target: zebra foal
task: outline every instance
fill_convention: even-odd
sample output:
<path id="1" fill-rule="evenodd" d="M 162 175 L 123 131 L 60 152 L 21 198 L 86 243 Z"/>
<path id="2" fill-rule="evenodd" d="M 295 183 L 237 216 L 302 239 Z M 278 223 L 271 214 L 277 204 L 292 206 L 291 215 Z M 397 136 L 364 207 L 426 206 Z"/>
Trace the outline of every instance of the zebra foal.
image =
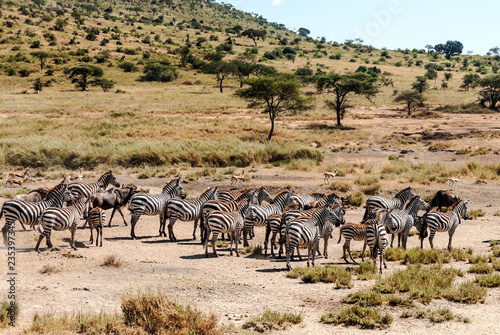
<path id="1" fill-rule="evenodd" d="M 109 171 L 103 174 L 97 181 L 92 183 L 76 182 L 69 184 L 68 188 L 70 192 L 72 192 L 75 197 L 84 196 L 87 198 L 89 198 L 97 193 L 97 192 L 106 190 L 107 186 L 111 184 L 116 187 L 120 187 L 119 183 L 114 175 L 110 169 Z"/>
<path id="2" fill-rule="evenodd" d="M 90 234 L 90 238 L 89 243 L 93 245 L 93 230 L 96 229 L 96 247 L 98 246 L 102 247 L 103 229 L 105 222 L 105 210 L 99 207 L 92 207 L 92 202 L 89 198 L 88 202 L 89 206 L 89 211 L 87 221 L 89 224 Z M 100 245 L 99 242 L 99 236 L 100 238 Z"/>
<path id="3" fill-rule="evenodd" d="M 366 203 L 366 209 L 362 221 L 366 221 L 370 212 L 371 211 L 376 208 L 389 209 L 402 209 L 407 201 L 411 198 L 415 196 L 411 187 L 407 187 L 396 194 L 394 198 L 388 199 L 377 196 L 373 196 L 368 199 Z"/>
<path id="4" fill-rule="evenodd" d="M 366 243 L 370 248 L 371 257 L 376 265 L 377 261 L 377 255 L 379 258 L 379 263 L 380 261 L 379 270 L 380 274 L 382 274 L 382 263 L 386 269 L 387 268 L 386 261 L 386 249 L 389 243 L 387 233 L 383 224 L 377 220 L 369 220 L 374 223 L 368 225 L 366 235 Z M 381 220 L 383 220 L 382 216 L 387 214 L 385 212 L 381 212 L 378 218 Z"/>

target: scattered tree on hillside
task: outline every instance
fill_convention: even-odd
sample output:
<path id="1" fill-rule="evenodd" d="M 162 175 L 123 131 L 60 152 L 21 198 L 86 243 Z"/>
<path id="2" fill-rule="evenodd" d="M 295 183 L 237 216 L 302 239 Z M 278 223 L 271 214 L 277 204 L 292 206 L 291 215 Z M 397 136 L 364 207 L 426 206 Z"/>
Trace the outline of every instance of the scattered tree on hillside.
<path id="1" fill-rule="evenodd" d="M 451 56 L 459 55 L 461 54 L 463 49 L 463 45 L 461 42 L 457 41 L 448 41 L 444 44 L 438 44 L 434 46 L 435 51 L 445 54 L 447 59 L 451 59 Z"/>
<path id="2" fill-rule="evenodd" d="M 416 83 L 415 81 L 412 85 L 412 89 L 417 91 L 418 93 L 422 94 L 425 89 L 426 91 L 429 87 L 429 85 L 427 81 L 429 79 L 425 76 L 417 76 L 416 79 Z"/>
<path id="3" fill-rule="evenodd" d="M 408 114 L 410 117 L 411 113 L 411 109 L 415 107 L 416 106 L 422 107 L 425 100 L 425 98 L 422 93 L 412 90 L 407 90 L 409 91 L 404 91 L 400 93 L 394 98 L 394 102 L 402 102 L 406 104 L 408 110 Z"/>
<path id="4" fill-rule="evenodd" d="M 109 90 L 109 89 L 113 88 L 113 87 L 115 83 L 112 81 L 105 78 L 99 77 L 89 81 L 89 84 L 93 86 L 100 86 L 103 90 L 104 92 L 108 92 Z"/>
<path id="5" fill-rule="evenodd" d="M 36 52 L 31 52 L 31 55 L 34 57 L 39 59 L 40 61 L 40 69 L 42 72 L 45 64 L 45 60 L 49 57 L 49 54 L 47 52 L 43 51 L 34 51 Z"/>
<path id="6" fill-rule="evenodd" d="M 208 74 L 212 74 L 216 75 L 216 79 L 219 84 L 220 93 L 223 93 L 223 81 L 229 76 L 236 73 L 237 69 L 236 64 L 232 62 L 218 61 L 212 61 L 214 62 L 207 63 L 202 66 L 201 69 L 202 72 Z"/>
<path id="7" fill-rule="evenodd" d="M 301 36 L 306 37 L 310 34 L 310 30 L 309 30 L 305 28 L 302 27 L 298 29 L 298 34 Z"/>
<path id="8" fill-rule="evenodd" d="M 318 76 L 312 79 L 315 81 L 318 93 L 324 92 L 333 94 L 335 99 L 331 101 L 327 100 L 327 106 L 336 112 L 337 120 L 337 126 L 342 127 L 341 121 L 345 115 L 346 109 L 348 106 L 348 97 L 351 95 L 361 95 L 369 100 L 376 95 L 379 91 L 378 87 L 375 84 L 378 79 L 362 72 L 358 72 L 351 74 L 346 74 L 344 75 L 332 72 L 330 74 Z"/>
<path id="9" fill-rule="evenodd" d="M 249 38 L 252 39 L 255 45 L 256 47 L 257 45 L 257 40 L 261 39 L 264 40 L 267 33 L 266 30 L 248 29 L 241 33 L 241 35 Z"/>
<path id="10" fill-rule="evenodd" d="M 144 75 L 138 80 L 149 82 L 155 81 L 158 82 L 170 82 L 178 78 L 179 74 L 176 68 L 167 61 L 161 61 L 157 62 L 150 62 L 146 64 L 143 71 Z"/>
<path id="11" fill-rule="evenodd" d="M 480 98 L 479 100 L 481 104 L 486 107 L 488 103 L 489 109 L 496 109 L 496 105 L 500 100 L 500 74 L 495 75 L 490 75 L 478 80 L 477 83 L 483 89 L 479 92 Z"/>
<path id="12" fill-rule="evenodd" d="M 249 85 L 250 87 L 237 90 L 235 95 L 249 101 L 249 108 L 264 108 L 263 113 L 268 113 L 271 123 L 271 128 L 267 140 L 270 141 L 273 135 L 276 119 L 279 115 L 287 113 L 297 113 L 311 108 L 310 101 L 312 99 L 304 97 L 300 89 L 301 83 L 294 75 L 282 74 L 275 76 L 265 76 L 243 80 L 244 84 Z"/>
<path id="13" fill-rule="evenodd" d="M 424 76 L 431 80 L 435 79 L 435 86 L 433 87 L 436 87 L 436 82 L 438 77 L 438 73 L 434 67 L 429 67 Z"/>
<path id="14" fill-rule="evenodd" d="M 465 74 L 463 78 L 463 82 L 460 88 L 466 90 L 464 91 L 469 91 L 470 88 L 473 88 L 477 86 L 480 79 L 480 76 L 477 74 Z"/>
<path id="15" fill-rule="evenodd" d="M 44 85 L 42 80 L 40 79 L 42 78 L 39 78 L 35 79 L 32 86 L 35 92 L 35 93 L 39 93 L 43 89 L 43 85 Z"/>
<path id="16" fill-rule="evenodd" d="M 79 64 L 68 68 L 65 72 L 71 80 L 71 82 L 75 84 L 77 89 L 83 91 L 87 90 L 89 83 L 89 79 L 93 77 L 103 77 L 103 70 L 100 68 L 92 65 L 84 64 Z"/>

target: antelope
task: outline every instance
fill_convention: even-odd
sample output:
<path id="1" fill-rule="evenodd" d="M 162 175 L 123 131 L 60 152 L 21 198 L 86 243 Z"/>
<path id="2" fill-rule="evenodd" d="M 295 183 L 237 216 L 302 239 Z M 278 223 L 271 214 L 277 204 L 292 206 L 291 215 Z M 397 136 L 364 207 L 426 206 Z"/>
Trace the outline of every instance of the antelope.
<path id="1" fill-rule="evenodd" d="M 334 172 L 325 172 L 324 175 L 324 183 L 327 183 L 330 179 L 331 177 L 332 181 L 336 175 L 337 175 L 338 171 L 336 168 Z"/>
<path id="2" fill-rule="evenodd" d="M 81 166 L 79 169 L 80 171 L 76 178 L 76 180 L 80 180 L 80 182 L 83 178 L 83 169 Z"/>
<path id="3" fill-rule="evenodd" d="M 18 178 L 26 179 L 30 181 L 32 181 L 28 173 L 30 171 L 30 167 L 27 167 L 23 173 L 17 172 L 12 172 L 8 174 L 8 179 L 20 179 Z"/>
<path id="4" fill-rule="evenodd" d="M 245 170 L 242 170 L 242 173 L 239 175 L 233 175 L 231 178 L 231 185 L 233 185 L 233 182 L 236 186 L 239 180 L 240 183 L 241 182 L 242 185 L 245 173 Z"/>
<path id="5" fill-rule="evenodd" d="M 458 178 L 452 178 L 448 179 L 448 188 L 449 190 L 453 190 L 454 187 L 456 183 L 458 183 L 461 177 L 461 174 L 460 174 L 456 177 Z"/>
<path id="6" fill-rule="evenodd" d="M 14 185 L 18 185 L 20 188 L 28 179 L 29 181 L 29 176 L 27 176 L 23 179 L 15 179 L 11 178 L 5 181 L 4 188 L 8 187 L 7 186 L 7 184 L 9 184 L 11 189 L 12 189 Z"/>

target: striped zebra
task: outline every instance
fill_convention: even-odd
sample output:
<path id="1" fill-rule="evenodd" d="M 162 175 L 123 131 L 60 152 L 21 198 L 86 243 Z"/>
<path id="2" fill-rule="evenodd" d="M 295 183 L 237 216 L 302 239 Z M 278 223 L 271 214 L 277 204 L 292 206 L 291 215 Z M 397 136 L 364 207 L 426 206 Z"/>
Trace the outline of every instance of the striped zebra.
<path id="1" fill-rule="evenodd" d="M 184 199 L 186 195 L 184 190 L 180 183 L 181 177 L 171 180 L 164 186 L 162 193 L 154 195 L 143 193 L 138 193 L 132 196 L 128 206 L 131 213 L 131 238 L 136 239 L 135 230 L 135 226 L 141 215 L 146 215 L 151 216 L 160 215 L 160 225 L 164 214 L 163 212 L 165 204 L 168 199 L 178 196 Z"/>
<path id="2" fill-rule="evenodd" d="M 323 193 L 313 193 L 310 195 L 305 195 L 293 194 L 291 197 L 291 202 L 299 205 L 299 209 L 304 209 L 304 206 L 309 203 L 317 201 L 325 197 L 327 195 Z"/>
<path id="3" fill-rule="evenodd" d="M 305 205 L 303 209 L 307 209 L 316 208 L 322 206 L 326 204 L 339 204 L 344 211 L 343 215 L 344 213 L 345 215 L 345 210 L 342 204 L 348 201 L 348 196 L 347 198 L 339 197 L 334 193 L 332 193 L 316 201 L 311 202 Z"/>
<path id="4" fill-rule="evenodd" d="M 67 189 L 68 186 L 65 178 L 61 183 L 54 187 L 49 191 L 45 200 L 40 202 L 27 202 L 15 199 L 8 200 L 4 203 L 0 212 L 0 219 L 4 214 L 6 222 L 2 229 L 4 244 L 7 245 L 7 233 L 9 229 L 13 231 L 15 221 L 18 220 L 24 228 L 24 225 L 34 226 L 37 223 L 40 216 L 45 209 L 51 207 L 62 207 L 65 201 L 70 201 L 74 199 L 71 193 Z"/>
<path id="5" fill-rule="evenodd" d="M 178 218 L 182 221 L 194 221 L 193 240 L 196 239 L 195 235 L 198 221 L 201 217 L 201 209 L 205 202 L 212 199 L 214 200 L 218 199 L 217 193 L 218 187 L 213 187 L 208 189 L 198 198 L 192 200 L 176 199 L 171 199 L 166 202 L 164 209 L 164 215 L 160 223 L 160 236 L 162 235 L 166 237 L 165 231 L 166 219 L 169 218 L 168 231 L 170 241 L 175 241 L 177 240 L 173 232 L 173 227 Z"/>
<path id="6" fill-rule="evenodd" d="M 234 241 L 237 258 L 239 257 L 238 244 L 240 234 L 244 224 L 244 218 L 250 204 L 250 200 L 246 198 L 238 202 L 237 207 L 235 211 L 229 212 L 214 210 L 209 213 L 207 219 L 207 228 L 206 237 L 204 241 L 205 254 L 208 258 L 208 242 L 210 233 L 212 233 L 212 237 L 211 242 L 213 250 L 213 254 L 218 257 L 215 246 L 219 233 L 228 233 L 230 238 L 230 255 L 233 256 L 233 243 Z"/>
<path id="7" fill-rule="evenodd" d="M 346 250 L 349 255 L 351 260 L 355 263 L 352 255 L 350 246 L 351 240 L 360 241 L 364 241 L 363 249 L 361 255 L 362 262 L 364 259 L 364 254 L 366 247 L 366 236 L 368 225 L 373 224 L 376 219 L 368 220 L 364 223 L 360 224 L 354 223 L 348 223 L 344 225 L 340 228 L 339 237 L 338 243 L 340 243 L 343 235 L 345 241 L 343 247 L 343 258 L 347 264 L 349 262 L 346 257 Z"/>
<path id="8" fill-rule="evenodd" d="M 114 186 L 119 187 L 121 186 L 110 169 L 109 171 L 103 174 L 97 181 L 92 183 L 76 182 L 71 183 L 68 187 L 68 190 L 73 193 L 74 197 L 85 196 L 87 199 L 94 195 L 98 192 L 101 192 L 105 190 L 110 183 Z"/>
<path id="9" fill-rule="evenodd" d="M 287 257 L 287 269 L 291 270 L 292 268 L 290 263 L 291 255 L 298 245 L 308 246 L 308 255 L 307 264 L 308 268 L 312 257 L 312 266 L 315 266 L 315 258 L 320 239 L 323 233 L 323 229 L 326 223 L 335 214 L 329 204 L 316 209 L 310 217 L 301 217 L 296 219 L 289 223 L 286 231 Z"/>
<path id="10" fill-rule="evenodd" d="M 408 235 L 411 229 L 415 224 L 418 221 L 417 216 L 419 210 L 429 211 L 430 209 L 429 205 L 418 196 L 413 196 L 408 202 L 403 210 L 395 209 L 390 209 L 384 217 L 386 219 L 382 222 L 384 225 L 388 234 L 392 234 L 390 246 L 393 247 L 394 238 L 397 233 L 398 235 L 398 247 L 399 247 L 402 239 L 402 247 L 406 250 Z"/>
<path id="11" fill-rule="evenodd" d="M 247 192 L 252 189 L 237 190 L 221 189 L 219 189 L 218 192 L 218 200 L 227 202 L 232 201 L 236 199 L 243 194 Z M 259 200 L 259 204 L 265 201 L 269 203 L 272 201 L 272 197 L 270 195 L 267 191 L 265 187 L 260 187 L 257 191 Z"/>
<path id="12" fill-rule="evenodd" d="M 402 209 L 407 201 L 411 198 L 415 196 L 411 187 L 407 187 L 396 194 L 394 198 L 388 199 L 377 196 L 373 196 L 368 199 L 366 203 L 366 209 L 362 221 L 367 221 L 369 212 L 375 208 L 390 209 Z"/>
<path id="13" fill-rule="evenodd" d="M 74 250 L 78 250 L 75 246 L 75 233 L 81 217 L 87 217 L 89 205 L 88 200 L 85 196 L 80 196 L 74 200 L 65 208 L 53 207 L 47 208 L 42 214 L 39 219 L 38 230 L 41 234 L 35 247 L 36 251 L 40 253 L 40 243 L 46 236 L 47 247 L 52 248 L 53 246 L 51 240 L 51 231 L 54 230 L 58 231 L 67 230 L 71 230 L 71 240 L 70 245 Z"/>
<path id="14" fill-rule="evenodd" d="M 290 203 L 290 199 L 294 192 L 283 191 L 275 196 L 270 204 L 264 206 L 260 205 L 251 205 L 248 210 L 245 220 L 243 232 L 244 247 L 248 246 L 248 240 L 247 236 L 251 231 L 254 226 L 261 227 L 265 225 L 268 217 L 273 214 L 282 214 L 286 206 Z"/>
<path id="15" fill-rule="evenodd" d="M 468 220 L 467 205 L 468 201 L 459 200 L 452 205 L 452 210 L 446 213 L 430 211 L 422 217 L 422 226 L 420 230 L 421 248 L 423 248 L 423 240 L 427 235 L 427 227 L 430 230 L 429 241 L 431 248 L 434 248 L 433 239 L 437 231 L 442 232 L 448 231 L 449 237 L 448 250 L 451 251 L 452 238 L 456 229 L 461 222 L 461 219 Z"/>
<path id="16" fill-rule="evenodd" d="M 99 207 L 92 207 L 92 203 L 89 199 L 89 211 L 87 221 L 89 223 L 90 233 L 90 238 L 89 243 L 93 245 L 93 230 L 96 229 L 96 247 L 98 246 L 102 247 L 103 229 L 105 222 L 105 211 Z M 100 246 L 99 243 L 99 235 L 100 237 Z"/>
<path id="17" fill-rule="evenodd" d="M 324 241 L 324 246 L 323 255 L 326 260 L 328 257 L 328 241 L 331 236 L 332 238 L 332 232 L 333 234 L 334 227 L 338 227 L 345 224 L 345 221 L 343 216 L 345 211 L 342 205 L 338 204 L 329 205 L 333 211 L 333 215 L 330 220 L 326 221 L 325 225 L 322 232 L 322 237 Z M 319 256 L 320 255 L 319 246 L 317 250 Z"/>
<path id="18" fill-rule="evenodd" d="M 380 267 L 379 271 L 382 275 L 382 262 L 385 268 L 387 268 L 386 261 L 386 249 L 389 243 L 387 233 L 383 224 L 380 221 L 384 220 L 382 216 L 388 214 L 384 212 L 380 212 L 379 220 L 371 220 L 372 224 L 368 224 L 367 228 L 366 237 L 366 243 L 370 248 L 371 256 L 375 264 L 377 263 L 376 259 L 379 255 L 380 263 Z"/>
<path id="19" fill-rule="evenodd" d="M 299 207 L 299 203 L 292 203 L 287 206 L 284 210 L 283 214 L 273 214 L 268 217 L 266 221 L 266 232 L 264 244 L 265 256 L 267 256 L 267 253 L 269 241 L 269 237 L 271 236 L 271 255 L 275 258 L 274 249 L 276 242 L 277 244 L 276 238 L 279 233 L 280 237 L 278 241 L 280 244 L 280 256 L 281 254 L 282 245 L 281 238 L 281 224 L 283 215 L 290 211 L 295 210 Z"/>
<path id="20" fill-rule="evenodd" d="M 206 237 L 207 225 L 206 219 L 211 211 L 216 210 L 226 212 L 231 212 L 235 211 L 238 207 L 237 207 L 241 200 L 245 199 L 249 199 L 251 204 L 258 204 L 258 190 L 252 189 L 247 189 L 244 193 L 240 194 L 236 199 L 228 202 L 217 200 L 209 200 L 202 205 L 201 212 L 201 220 L 200 224 L 201 234 L 201 243 L 204 243 Z M 222 240 L 224 240 L 223 234 L 222 232 Z"/>

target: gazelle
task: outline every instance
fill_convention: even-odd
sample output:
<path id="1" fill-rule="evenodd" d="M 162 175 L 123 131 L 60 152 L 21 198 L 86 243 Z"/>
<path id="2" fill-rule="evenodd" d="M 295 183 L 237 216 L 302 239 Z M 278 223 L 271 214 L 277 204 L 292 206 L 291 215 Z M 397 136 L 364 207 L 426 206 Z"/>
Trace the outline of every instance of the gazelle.
<path id="1" fill-rule="evenodd" d="M 12 189 L 14 185 L 18 185 L 20 188 L 26 181 L 30 180 L 28 175 L 23 179 L 15 179 L 13 178 L 7 179 L 4 185 L 4 188 L 8 187 L 7 186 L 7 184 L 9 184 L 11 189 Z"/>
<path id="2" fill-rule="evenodd" d="M 453 190 L 456 183 L 458 183 L 461 177 L 461 174 L 460 174 L 456 177 L 458 178 L 452 178 L 448 179 L 448 188 L 449 190 Z"/>
<path id="3" fill-rule="evenodd" d="M 27 167 L 23 173 L 17 172 L 12 172 L 8 174 L 8 179 L 23 179 L 27 180 L 32 181 L 28 173 L 29 171 L 30 173 L 30 167 Z"/>
<path id="4" fill-rule="evenodd" d="M 334 172 L 325 172 L 324 175 L 324 183 L 327 183 L 330 179 L 331 177 L 332 181 L 336 175 L 337 175 L 338 171 L 336 168 Z"/>
<path id="5" fill-rule="evenodd" d="M 79 169 L 80 171 L 76 178 L 76 180 L 80 180 L 80 182 L 83 178 L 83 169 L 81 166 Z"/>
<path id="6" fill-rule="evenodd" d="M 242 170 L 242 173 L 239 175 L 233 175 L 231 178 L 231 185 L 233 185 L 233 182 L 236 186 L 238 182 L 241 182 L 242 185 L 245 173 L 245 170 Z"/>

